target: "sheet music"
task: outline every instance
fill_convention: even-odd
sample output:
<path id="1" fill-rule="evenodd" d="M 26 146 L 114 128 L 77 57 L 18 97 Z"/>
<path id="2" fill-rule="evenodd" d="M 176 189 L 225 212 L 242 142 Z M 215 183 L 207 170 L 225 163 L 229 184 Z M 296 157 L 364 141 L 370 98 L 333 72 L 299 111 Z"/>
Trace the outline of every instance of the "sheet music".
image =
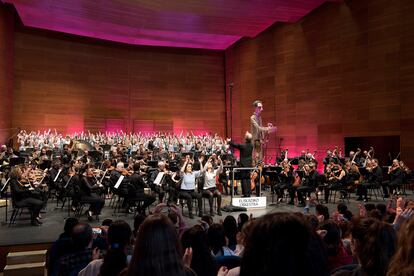
<path id="1" fill-rule="evenodd" d="M 154 179 L 154 184 L 159 185 L 157 186 L 161 186 L 162 185 L 162 181 L 164 176 L 164 172 L 159 172 L 155 180 Z"/>
<path id="2" fill-rule="evenodd" d="M 114 186 L 115 189 L 118 189 L 122 182 L 125 177 L 124 175 L 121 175 L 118 180 Z"/>
<path id="3" fill-rule="evenodd" d="M 60 168 L 54 180 L 52 181 L 55 182 L 56 182 L 62 170 Z"/>

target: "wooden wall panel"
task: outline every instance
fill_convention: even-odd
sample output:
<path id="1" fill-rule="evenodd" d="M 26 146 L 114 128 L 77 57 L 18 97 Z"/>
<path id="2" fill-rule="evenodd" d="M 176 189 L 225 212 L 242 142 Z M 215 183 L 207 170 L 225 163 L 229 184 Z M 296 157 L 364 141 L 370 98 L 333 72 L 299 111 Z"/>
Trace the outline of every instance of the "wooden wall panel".
<path id="1" fill-rule="evenodd" d="M 0 143 L 4 143 L 13 133 L 11 129 L 12 121 L 11 117 L 12 109 L 13 78 L 13 57 L 14 29 L 14 11 L 10 5 L 0 3 Z"/>
<path id="2" fill-rule="evenodd" d="M 388 1 L 384 0 L 349 0 L 341 3 L 329 3 L 325 4 L 295 24 L 276 24 L 254 39 L 244 39 L 226 51 L 226 83 L 234 82 L 233 99 L 233 132 L 236 139 L 241 139 L 245 130 L 249 129 L 249 117 L 252 113 L 251 102 L 257 98 L 264 100 L 263 122 L 272 122 L 280 128 L 277 134 L 271 136 L 271 154 L 287 146 L 293 155 L 303 149 L 317 150 L 321 158 L 327 148 L 336 145 L 343 146 L 344 136 L 401 135 L 402 158 L 414 168 L 414 111 L 413 107 L 414 99 L 414 2 L 409 0 Z"/>
<path id="3" fill-rule="evenodd" d="M 224 133 L 225 126 L 224 83 L 224 53 L 217 51 L 128 46 L 84 38 L 75 37 L 51 32 L 30 30 L 21 27 L 16 30 L 14 73 L 15 77 L 13 125 L 30 130 L 43 129 L 51 127 L 63 132 L 120 130 L 127 131 L 142 131 L 150 124 L 153 131 L 171 131 L 178 129 Z M 198 124 L 193 121 L 203 122 Z"/>

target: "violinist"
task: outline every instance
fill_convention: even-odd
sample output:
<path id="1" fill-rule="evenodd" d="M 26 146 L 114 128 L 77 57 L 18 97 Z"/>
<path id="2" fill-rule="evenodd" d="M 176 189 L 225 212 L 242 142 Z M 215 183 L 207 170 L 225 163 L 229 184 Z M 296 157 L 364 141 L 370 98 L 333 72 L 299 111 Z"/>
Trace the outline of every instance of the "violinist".
<path id="1" fill-rule="evenodd" d="M 334 189 L 338 190 L 339 188 L 341 195 L 342 198 L 345 198 L 347 193 L 344 189 L 345 189 L 346 172 L 342 167 L 340 164 L 335 164 L 332 168 L 330 173 L 327 178 L 328 184 L 325 188 L 324 197 L 325 195 L 325 201 L 327 204 L 329 200 L 330 190 Z"/>
<path id="2" fill-rule="evenodd" d="M 390 180 L 388 184 L 390 194 L 393 194 L 397 188 L 398 189 L 403 183 L 404 177 L 404 173 L 401 168 L 398 160 L 396 159 L 394 159 L 391 167 L 389 167 L 388 173 L 390 177 Z"/>
<path id="3" fill-rule="evenodd" d="M 43 188 L 42 183 L 47 173 L 47 170 L 43 171 L 42 170 L 32 169 L 32 167 L 28 166 L 24 167 L 23 168 L 22 178 L 21 182 L 27 185 L 27 187 L 31 188 L 32 195 L 43 202 L 42 208 L 46 208 L 48 197 L 46 192 Z"/>
<path id="4" fill-rule="evenodd" d="M 55 190 L 57 198 L 60 199 L 63 197 L 63 192 L 64 182 L 63 178 L 64 178 L 63 168 L 60 161 L 54 161 L 52 165 L 52 167 L 49 171 L 49 180 L 48 184 L 49 190 Z"/>
<path id="5" fill-rule="evenodd" d="M 308 198 L 309 196 L 310 198 L 310 193 L 314 191 L 315 191 L 318 186 L 317 181 L 318 174 L 316 170 L 315 169 L 315 165 L 314 163 L 311 163 L 304 165 L 304 176 L 302 180 L 302 184 L 299 188 L 298 186 L 298 190 L 301 194 L 306 193 Z"/>
<path id="6" fill-rule="evenodd" d="M 145 193 L 145 189 L 147 185 L 142 178 L 140 174 L 140 167 L 141 167 L 139 163 L 135 163 L 133 166 L 133 173 L 131 177 L 130 178 L 130 182 L 128 194 L 129 206 L 131 206 L 134 202 L 138 201 L 142 201 L 143 203 L 138 211 L 140 213 L 146 214 L 145 213 L 145 209 L 151 205 L 156 200 L 154 196 Z"/>
<path id="7" fill-rule="evenodd" d="M 90 204 L 90 206 L 87 212 L 88 220 L 92 220 L 94 215 L 96 216 L 100 214 L 105 202 L 100 196 L 99 193 L 101 188 L 96 179 L 93 173 L 92 168 L 86 168 L 86 170 L 83 174 L 80 181 L 80 189 L 81 201 Z"/>
<path id="8" fill-rule="evenodd" d="M 277 195 L 279 203 L 283 200 L 283 197 L 285 189 L 289 188 L 290 189 L 292 185 L 293 179 L 293 175 L 289 165 L 287 164 L 283 166 L 283 170 L 278 175 L 280 182 L 274 186 L 274 191 Z M 291 201 L 293 204 L 293 199 Z"/>
<path id="9" fill-rule="evenodd" d="M 119 195 L 124 197 L 128 195 L 128 191 L 129 179 L 128 174 L 124 167 L 124 163 L 122 162 L 118 162 L 115 169 L 111 172 L 110 177 L 110 185 L 113 192 Z M 118 187 L 115 187 L 115 186 L 121 177 L 122 177 L 121 183 L 120 183 Z M 128 207 L 125 201 L 123 207 Z"/>
<path id="10" fill-rule="evenodd" d="M 31 224 L 35 226 L 41 225 L 42 223 L 40 219 L 40 211 L 43 205 L 43 201 L 39 199 L 33 187 L 26 186 L 21 182 L 22 178 L 22 170 L 18 167 L 14 167 L 10 174 L 10 185 L 11 189 L 12 199 L 16 207 L 23 208 L 28 208 L 30 212 L 31 216 Z"/>
<path id="11" fill-rule="evenodd" d="M 400 160 L 399 165 L 405 176 L 405 180 L 407 180 L 411 178 L 411 173 L 412 173 L 408 166 L 407 167 L 403 161 L 401 161 Z"/>
<path id="12" fill-rule="evenodd" d="M 154 183 L 157 177 L 161 172 L 165 174 L 164 175 L 168 174 L 168 169 L 167 171 L 166 165 L 164 161 L 159 161 L 158 164 L 158 168 L 152 171 L 151 173 L 148 181 L 152 191 L 156 194 L 158 194 L 159 202 L 160 203 L 162 203 L 165 195 L 165 190 L 164 188 L 166 184 L 166 175 L 162 178 L 160 183 Z"/>
<path id="13" fill-rule="evenodd" d="M 358 168 L 355 163 L 350 162 L 352 161 L 347 161 L 345 164 L 345 170 L 346 174 L 345 178 L 346 178 L 345 182 L 348 187 L 350 188 L 354 188 L 360 181 L 361 175 Z"/>
<path id="14" fill-rule="evenodd" d="M 381 185 L 382 185 L 382 178 L 383 180 L 382 172 L 381 168 L 378 165 L 378 160 L 376 159 L 371 159 L 373 160 L 366 163 L 367 175 L 364 182 L 361 183 L 357 188 L 358 201 L 365 200 L 363 201 L 368 201 L 367 194 L 367 189 L 371 186 L 377 187 Z M 388 197 L 388 189 L 386 189 L 386 192 L 384 189 L 384 197 Z"/>

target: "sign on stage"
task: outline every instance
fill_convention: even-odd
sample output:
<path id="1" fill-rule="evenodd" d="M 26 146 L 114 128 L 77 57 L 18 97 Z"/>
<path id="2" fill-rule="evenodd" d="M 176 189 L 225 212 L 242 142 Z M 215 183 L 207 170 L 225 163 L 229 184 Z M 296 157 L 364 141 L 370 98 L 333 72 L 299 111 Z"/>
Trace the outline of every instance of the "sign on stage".
<path id="1" fill-rule="evenodd" d="M 248 197 L 246 198 L 233 198 L 232 204 L 235 206 L 242 207 L 249 209 L 258 208 L 266 208 L 266 197 Z"/>

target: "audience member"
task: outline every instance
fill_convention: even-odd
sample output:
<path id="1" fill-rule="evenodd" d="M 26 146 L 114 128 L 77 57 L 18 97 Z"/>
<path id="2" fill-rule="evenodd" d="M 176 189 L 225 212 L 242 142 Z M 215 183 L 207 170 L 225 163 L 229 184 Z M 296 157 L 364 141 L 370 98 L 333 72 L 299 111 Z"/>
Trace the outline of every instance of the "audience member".
<path id="1" fill-rule="evenodd" d="M 60 260 L 58 270 L 58 276 L 75 276 L 92 260 L 94 252 L 96 255 L 97 251 L 96 249 L 93 253 L 91 246 L 92 246 L 93 235 L 91 225 L 84 223 L 79 223 L 73 228 L 71 237 L 72 241 L 73 253 L 63 256 Z"/>
<path id="2" fill-rule="evenodd" d="M 191 258 L 192 250 L 188 248 L 183 256 L 180 244 L 176 230 L 174 226 L 167 216 L 160 214 L 155 214 L 147 218 L 140 227 L 138 233 L 135 245 L 133 257 L 127 269 L 120 274 L 129 276 L 142 275 L 163 276 L 165 275 L 176 276 L 196 275 L 189 267 L 191 263 Z"/>
<path id="3" fill-rule="evenodd" d="M 78 276 L 108 276 L 117 275 L 127 266 L 128 258 L 128 248 L 130 244 L 132 231 L 128 223 L 124 221 L 120 220 L 114 222 L 109 226 L 108 230 L 107 239 L 109 246 L 109 248 L 104 258 L 94 260 L 87 265 L 84 269 L 79 272 Z"/>

